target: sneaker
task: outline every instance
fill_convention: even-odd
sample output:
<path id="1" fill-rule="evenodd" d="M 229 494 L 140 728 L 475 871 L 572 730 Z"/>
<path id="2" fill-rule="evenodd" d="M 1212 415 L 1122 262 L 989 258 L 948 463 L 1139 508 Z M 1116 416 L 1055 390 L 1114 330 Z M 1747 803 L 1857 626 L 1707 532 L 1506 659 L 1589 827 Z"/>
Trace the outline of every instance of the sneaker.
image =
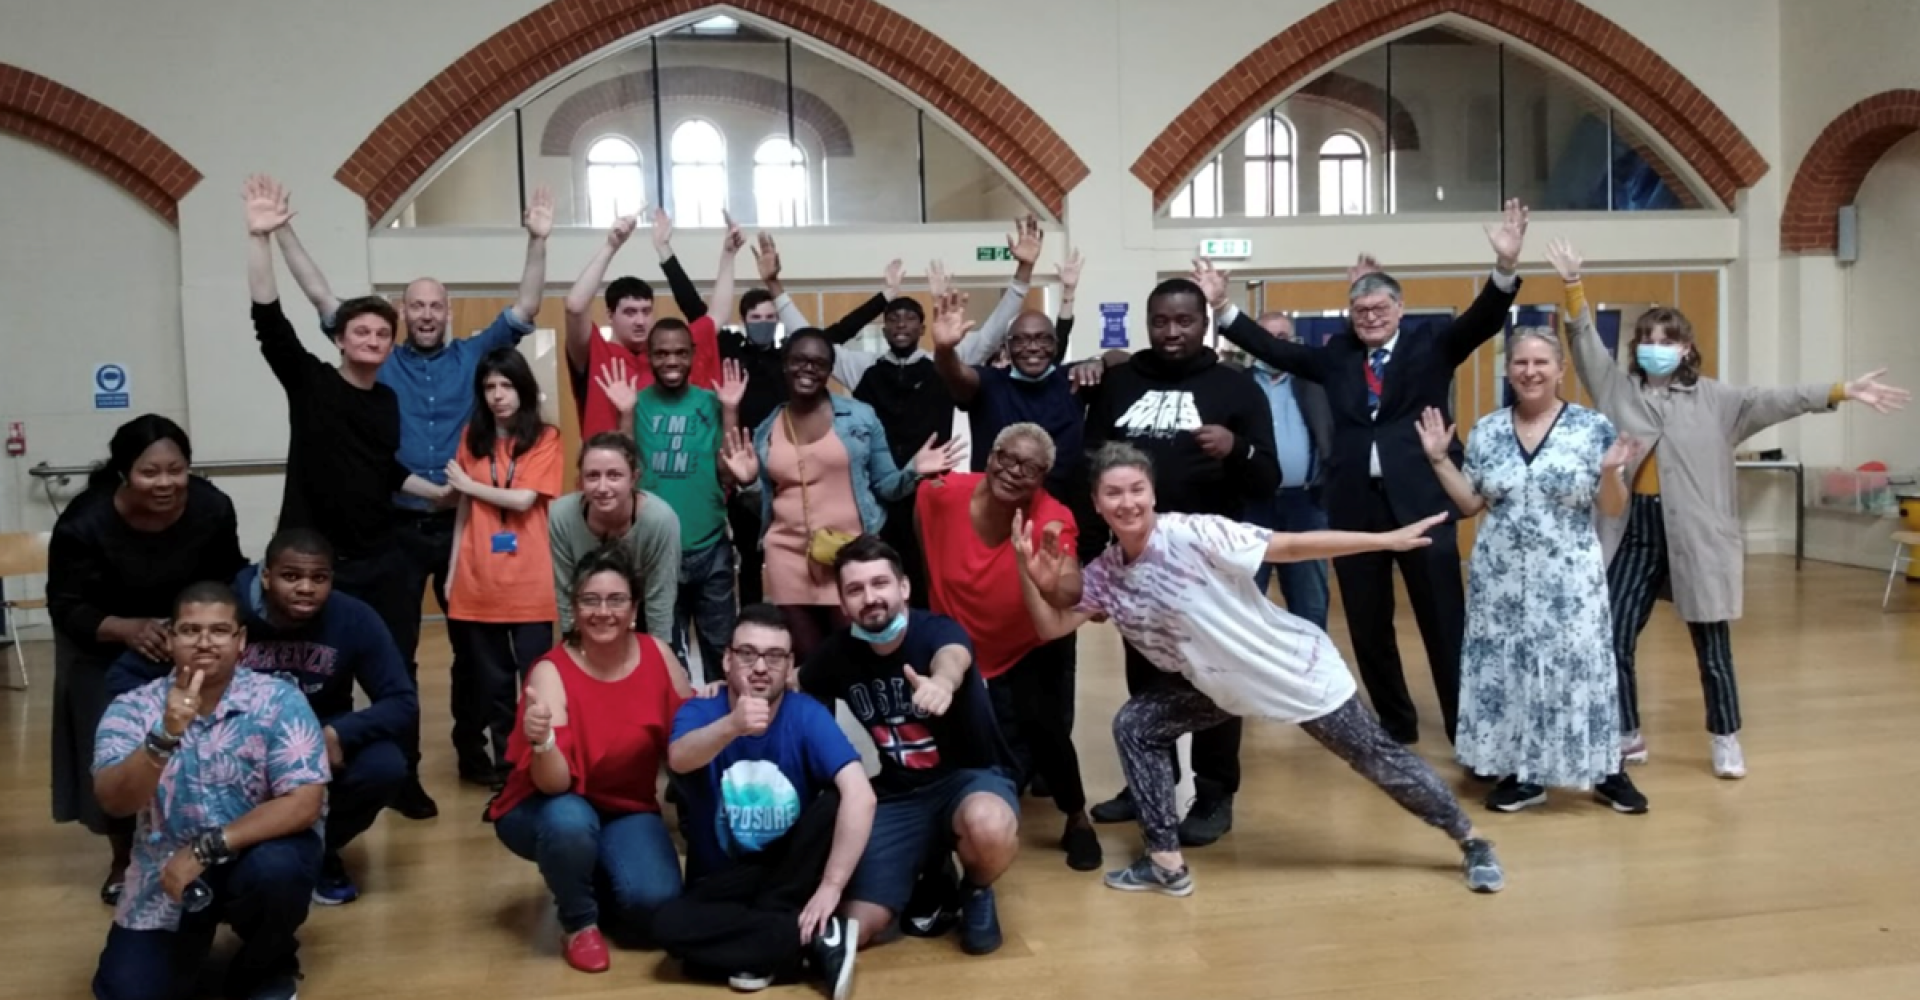
<path id="1" fill-rule="evenodd" d="M 859 936 L 859 924 L 857 920 L 833 916 L 828 919 L 824 928 L 808 943 L 813 967 L 824 979 L 830 996 L 835 1000 L 845 1000 L 850 994 Z"/>
<path id="2" fill-rule="evenodd" d="M 1483 839 L 1475 838 L 1460 842 L 1463 853 L 1463 870 L 1468 887 L 1477 893 L 1497 893 L 1505 887 L 1504 872 L 1493 850 L 1493 844 Z"/>
<path id="3" fill-rule="evenodd" d="M 1713 769 L 1716 776 L 1725 779 L 1742 779 L 1747 773 L 1742 749 L 1736 734 L 1712 735 L 1712 749 Z"/>
<path id="4" fill-rule="evenodd" d="M 1486 798 L 1485 804 L 1488 809 L 1504 813 L 1515 813 L 1534 806 L 1544 805 L 1547 801 L 1547 792 L 1543 786 L 1519 781 L 1516 776 L 1509 776 L 1502 779 Z"/>
<path id="5" fill-rule="evenodd" d="M 1001 948 L 1003 938 L 997 915 L 997 905 L 992 887 L 965 887 L 962 907 L 961 924 L 961 947 L 966 954 L 979 956 L 991 953 Z"/>
<path id="6" fill-rule="evenodd" d="M 1096 834 L 1090 826 L 1069 823 L 1061 839 L 1061 846 L 1066 854 L 1067 865 L 1073 870 L 1085 872 L 1099 870 L 1103 861 L 1103 851 Z"/>
<path id="7" fill-rule="evenodd" d="M 1201 847 L 1211 845 L 1231 831 L 1233 798 L 1232 794 L 1213 794 L 1201 793 L 1178 828 L 1179 842 L 1183 847 Z"/>
<path id="8" fill-rule="evenodd" d="M 389 807 L 407 819 L 419 821 L 435 818 L 439 813 L 437 805 L 424 789 L 416 777 L 400 790 Z"/>
<path id="9" fill-rule="evenodd" d="M 727 979 L 728 985 L 737 992 L 757 992 L 767 989 L 773 984 L 774 978 L 770 975 L 758 973 L 742 973 L 730 974 Z"/>
<path id="10" fill-rule="evenodd" d="M 1153 861 L 1150 855 L 1143 854 L 1129 867 L 1107 873 L 1103 881 L 1109 888 L 1130 892 L 1156 892 L 1177 897 L 1191 896 L 1195 887 L 1188 866 L 1183 865 L 1178 871 L 1169 871 Z"/>
<path id="11" fill-rule="evenodd" d="M 598 927 L 589 927 L 573 935 L 565 942 L 563 956 L 568 965 L 579 971 L 590 973 L 606 972 L 610 966 L 610 958 L 607 945 Z"/>
<path id="12" fill-rule="evenodd" d="M 359 896 L 357 887 L 348 874 L 341 858 L 335 852 L 323 856 L 321 872 L 312 894 L 313 903 L 324 906 L 336 906 L 354 902 Z"/>
<path id="13" fill-rule="evenodd" d="M 1606 778 L 1594 787 L 1594 796 L 1596 800 L 1623 814 L 1643 814 L 1648 811 L 1649 805 L 1647 798 L 1636 788 L 1623 770 Z"/>
<path id="14" fill-rule="evenodd" d="M 1095 805 L 1090 812 L 1091 817 L 1095 823 L 1109 824 L 1135 822 L 1138 817 L 1137 805 L 1129 788 L 1124 788 L 1112 799 Z"/>
<path id="15" fill-rule="evenodd" d="M 961 873 L 949 853 L 942 861 L 922 870 L 917 879 L 913 892 L 901 918 L 901 932 L 910 936 L 931 938 L 943 936 L 958 922 L 960 905 L 958 886 Z"/>
<path id="16" fill-rule="evenodd" d="M 248 1000 L 297 1000 L 298 976 L 294 974 L 284 974 L 270 979 L 266 984 L 248 994 Z"/>
<path id="17" fill-rule="evenodd" d="M 1647 744 L 1640 731 L 1636 729 L 1624 734 L 1621 739 L 1621 751 L 1624 764 L 1643 765 L 1649 761 L 1649 753 Z"/>

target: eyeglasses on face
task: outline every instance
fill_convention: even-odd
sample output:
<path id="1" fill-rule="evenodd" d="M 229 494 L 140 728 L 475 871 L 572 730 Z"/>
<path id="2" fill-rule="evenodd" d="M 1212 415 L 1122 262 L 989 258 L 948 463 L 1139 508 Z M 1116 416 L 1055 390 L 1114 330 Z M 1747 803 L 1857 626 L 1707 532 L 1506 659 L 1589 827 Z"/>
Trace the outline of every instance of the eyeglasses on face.
<path id="1" fill-rule="evenodd" d="M 1021 459 L 1011 455 L 1003 449 L 996 449 L 989 455 L 1002 469 L 1014 473 L 1021 478 L 1034 479 L 1044 476 L 1048 467 L 1042 462 L 1037 460 Z"/>
<path id="2" fill-rule="evenodd" d="M 207 625 L 196 623 L 176 623 L 171 626 L 171 633 L 177 638 L 190 643 L 197 643 L 203 639 L 216 643 L 222 643 L 232 640 L 239 634 L 240 628 L 237 624 L 225 623 L 218 623 Z"/>
<path id="3" fill-rule="evenodd" d="M 1354 319 L 1369 319 L 1387 316 L 1400 307 L 1399 303 L 1389 302 L 1370 306 L 1351 306 L 1349 312 Z"/>
<path id="4" fill-rule="evenodd" d="M 792 661 L 792 654 L 790 650 L 779 649 L 761 650 L 751 646 L 731 646 L 728 651 L 740 666 L 749 668 L 763 661 L 770 667 L 777 668 L 788 666 Z"/>
<path id="5" fill-rule="evenodd" d="M 622 611 L 632 606 L 633 600 L 632 595 L 622 594 L 599 595 L 595 594 L 583 594 L 576 597 L 576 602 L 582 610 L 597 611 L 603 609 L 614 611 Z"/>
<path id="6" fill-rule="evenodd" d="M 809 370 L 823 373 L 831 370 L 831 362 L 825 358 L 799 355 L 790 355 L 786 361 L 787 369 L 793 371 L 805 371 Z"/>

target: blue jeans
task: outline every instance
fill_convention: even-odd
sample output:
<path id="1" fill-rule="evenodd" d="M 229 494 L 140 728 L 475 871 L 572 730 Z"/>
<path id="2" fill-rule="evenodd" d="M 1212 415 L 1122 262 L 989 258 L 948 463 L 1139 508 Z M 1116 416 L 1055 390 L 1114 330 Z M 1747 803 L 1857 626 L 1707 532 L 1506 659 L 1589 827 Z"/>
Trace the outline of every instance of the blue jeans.
<path id="1" fill-rule="evenodd" d="M 680 894 L 682 883 L 678 857 L 659 813 L 603 814 L 579 795 L 546 796 L 537 793 L 494 822 L 497 837 L 516 855 L 536 863 L 555 900 L 560 925 L 569 934 L 601 923 L 601 905 L 609 908 L 608 929 L 632 934 L 648 928 L 654 910 Z"/>
<path id="2" fill-rule="evenodd" d="M 1325 630 L 1327 626 L 1329 598 L 1329 570 L 1327 561 L 1313 561 L 1264 565 L 1256 575 L 1256 581 L 1263 594 L 1267 592 L 1270 579 L 1277 566 L 1282 594 L 1288 612 Z M 1325 511 L 1306 488 L 1285 488 L 1267 500 L 1249 504 L 1245 513 L 1248 522 L 1270 530 L 1290 533 L 1328 530 L 1328 519 Z"/>
<path id="3" fill-rule="evenodd" d="M 688 622 L 692 625 L 701 653 L 701 674 L 708 682 L 724 677 L 721 654 L 730 641 L 736 617 L 734 585 L 734 550 L 730 541 L 723 538 L 707 548 L 682 553 L 672 637 L 675 653 L 691 671 L 691 660 L 688 655 Z"/>
<path id="4" fill-rule="evenodd" d="M 177 930 L 134 930 L 113 924 L 92 985 L 96 1000 L 175 1000 L 191 995 L 221 922 L 229 924 L 243 943 L 228 967 L 226 995 L 245 997 L 277 977 L 298 973 L 296 933 L 306 918 L 319 872 L 322 844 L 318 833 L 307 831 L 248 847 L 233 863 L 208 869 L 202 877 L 215 896 L 207 910 L 183 914 Z"/>

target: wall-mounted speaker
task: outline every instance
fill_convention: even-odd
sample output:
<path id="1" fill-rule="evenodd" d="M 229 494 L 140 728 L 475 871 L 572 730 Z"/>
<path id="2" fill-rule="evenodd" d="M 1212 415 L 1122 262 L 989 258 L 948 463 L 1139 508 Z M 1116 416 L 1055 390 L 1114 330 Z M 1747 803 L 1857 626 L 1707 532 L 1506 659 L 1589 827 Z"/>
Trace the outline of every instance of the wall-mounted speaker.
<path id="1" fill-rule="evenodd" d="M 1837 214 L 1837 231 L 1836 260 L 1843 265 L 1855 263 L 1858 259 L 1859 252 L 1858 213 L 1857 206 L 1849 204 L 1839 208 Z"/>

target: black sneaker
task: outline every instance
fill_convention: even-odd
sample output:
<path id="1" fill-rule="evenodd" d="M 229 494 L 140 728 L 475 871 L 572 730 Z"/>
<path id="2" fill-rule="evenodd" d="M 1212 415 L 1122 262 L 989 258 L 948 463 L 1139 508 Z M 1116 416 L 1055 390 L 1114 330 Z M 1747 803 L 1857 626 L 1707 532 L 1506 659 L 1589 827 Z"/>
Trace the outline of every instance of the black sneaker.
<path id="1" fill-rule="evenodd" d="M 961 873 L 949 853 L 943 860 L 929 865 L 920 872 L 912 894 L 900 920 L 901 932 L 910 936 L 931 938 L 943 936 L 958 922 L 960 905 L 958 885 Z"/>
<path id="2" fill-rule="evenodd" d="M 967 887 L 962 905 L 961 932 L 961 945 L 964 953 L 977 956 L 992 953 L 1001 947 L 1003 939 L 997 916 L 997 907 L 992 887 Z"/>
<path id="3" fill-rule="evenodd" d="M 415 777 L 397 794 L 389 807 L 407 819 L 419 821 L 435 818 L 439 812 L 437 805 Z"/>
<path id="4" fill-rule="evenodd" d="M 1634 815 L 1647 813 L 1649 808 L 1648 799 L 1634 785 L 1623 770 L 1608 777 L 1594 787 L 1594 798 L 1621 813 Z"/>
<path id="5" fill-rule="evenodd" d="M 835 1000 L 845 1000 L 850 994 L 859 934 L 859 922 L 833 915 L 828 919 L 824 927 L 809 943 L 808 948 L 813 967 L 824 979 L 830 996 Z"/>
<path id="6" fill-rule="evenodd" d="M 1515 813 L 1534 806 L 1544 805 L 1547 801 L 1546 789 L 1542 785 L 1520 782 L 1514 775 L 1502 779 L 1485 800 L 1486 807 L 1497 812 Z"/>
<path id="7" fill-rule="evenodd" d="M 1129 788 L 1123 788 L 1121 792 L 1112 799 L 1095 805 L 1090 812 L 1093 822 L 1107 824 L 1135 822 L 1138 817 L 1137 805 Z"/>
<path id="8" fill-rule="evenodd" d="M 1231 794 L 1203 794 L 1199 796 L 1178 828 L 1179 842 L 1184 847 L 1201 847 L 1211 845 L 1231 831 L 1233 798 Z"/>
<path id="9" fill-rule="evenodd" d="M 1098 870 L 1103 862 L 1103 850 L 1093 829 L 1089 826 L 1069 823 L 1061 838 L 1061 846 L 1066 853 L 1068 866 L 1074 870 L 1085 872 Z"/>

